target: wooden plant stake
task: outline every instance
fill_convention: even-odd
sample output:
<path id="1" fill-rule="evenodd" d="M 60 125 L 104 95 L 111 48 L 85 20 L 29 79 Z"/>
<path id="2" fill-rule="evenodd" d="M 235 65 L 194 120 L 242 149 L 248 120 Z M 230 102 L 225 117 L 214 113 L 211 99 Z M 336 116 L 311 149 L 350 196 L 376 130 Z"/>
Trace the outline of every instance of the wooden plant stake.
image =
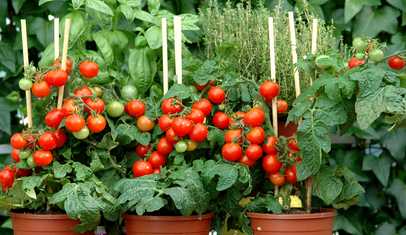
<path id="1" fill-rule="evenodd" d="M 26 20 L 22 18 L 21 23 L 21 30 L 23 49 L 23 60 L 24 70 L 26 70 L 29 66 L 28 44 L 27 31 Z M 32 112 L 32 104 L 31 93 L 30 89 L 25 91 L 26 99 L 27 119 L 28 123 L 28 127 L 31 128 L 33 127 Z"/>
<path id="2" fill-rule="evenodd" d="M 312 55 L 315 55 L 317 53 L 317 49 L 318 31 L 318 19 L 314 18 L 312 22 L 312 30 L 311 47 L 311 51 Z M 313 83 L 313 81 L 311 77 L 310 79 L 310 85 L 314 84 Z"/>
<path id="3" fill-rule="evenodd" d="M 66 70 L 66 65 L 68 48 L 69 36 L 70 33 L 71 19 L 70 20 L 69 18 L 65 20 L 64 34 L 63 47 L 62 55 L 61 66 L 62 70 Z M 62 108 L 63 99 L 64 91 L 64 86 L 61 86 L 58 91 L 58 100 L 57 107 L 58 109 Z"/>
<path id="4" fill-rule="evenodd" d="M 59 57 L 59 49 L 60 51 L 59 42 L 60 37 L 59 22 L 59 18 L 55 18 L 54 21 L 54 59 L 58 59 Z"/>
<path id="5" fill-rule="evenodd" d="M 174 34 L 175 54 L 175 71 L 177 79 L 177 84 L 182 84 L 182 33 L 181 16 L 174 16 Z"/>
<path id="6" fill-rule="evenodd" d="M 169 84 L 168 77 L 168 54 L 167 35 L 167 20 L 166 18 L 162 18 L 161 24 L 162 36 L 162 50 L 163 70 L 163 93 L 164 95 L 167 93 Z"/>

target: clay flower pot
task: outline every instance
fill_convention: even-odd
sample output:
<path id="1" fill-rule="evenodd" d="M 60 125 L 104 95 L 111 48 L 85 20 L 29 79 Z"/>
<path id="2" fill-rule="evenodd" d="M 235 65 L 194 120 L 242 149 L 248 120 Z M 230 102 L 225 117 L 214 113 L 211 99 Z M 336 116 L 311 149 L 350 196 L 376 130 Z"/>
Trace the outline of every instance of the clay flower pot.
<path id="1" fill-rule="evenodd" d="M 335 209 L 325 209 L 318 213 L 304 214 L 274 214 L 252 213 L 248 213 L 248 217 L 250 218 L 251 222 L 251 226 L 253 230 L 254 235 L 323 235 L 331 235 L 332 233 L 334 217 L 335 217 Z"/>
<path id="2" fill-rule="evenodd" d="M 66 214 L 41 214 L 11 213 L 11 217 L 13 226 L 14 235 L 79 235 L 79 233 L 76 233 L 73 231 L 74 227 L 80 222 L 70 219 Z M 89 233 L 80 234 L 82 235 L 90 235 L 94 233 L 89 232 Z"/>
<path id="3" fill-rule="evenodd" d="M 211 214 L 207 214 L 199 216 L 146 216 L 126 215 L 124 216 L 126 232 L 127 235 L 208 235 L 211 227 L 211 223 L 213 216 L 212 212 Z"/>

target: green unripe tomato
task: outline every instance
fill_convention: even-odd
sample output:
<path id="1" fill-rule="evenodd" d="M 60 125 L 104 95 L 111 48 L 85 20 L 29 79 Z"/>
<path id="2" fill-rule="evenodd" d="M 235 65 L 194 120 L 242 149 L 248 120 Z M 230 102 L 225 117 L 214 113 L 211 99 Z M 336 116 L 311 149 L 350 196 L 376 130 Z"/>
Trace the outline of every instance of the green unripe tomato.
<path id="1" fill-rule="evenodd" d="M 352 44 L 355 49 L 359 51 L 362 51 L 366 49 L 368 45 L 368 42 L 359 37 L 355 37 L 357 38 L 354 38 Z"/>
<path id="2" fill-rule="evenodd" d="M 92 92 L 94 94 L 98 97 L 102 97 L 103 93 L 103 92 L 102 88 L 101 88 L 97 86 L 95 87 L 91 87 L 90 89 Z"/>
<path id="3" fill-rule="evenodd" d="M 88 128 L 87 127 L 83 127 L 82 129 L 77 132 L 74 132 L 72 133 L 74 137 L 80 140 L 86 139 L 89 136 L 90 132 Z"/>
<path id="4" fill-rule="evenodd" d="M 374 62 L 379 62 L 383 60 L 384 58 L 384 52 L 380 49 L 376 49 L 372 50 L 369 54 L 369 58 Z"/>
<path id="5" fill-rule="evenodd" d="M 28 166 L 31 168 L 34 168 L 36 165 L 35 164 L 32 156 L 29 156 L 26 161 Z"/>
<path id="6" fill-rule="evenodd" d="M 184 141 L 180 141 L 176 143 L 175 148 L 176 152 L 181 153 L 182 153 L 186 152 L 187 148 L 187 143 Z"/>
<path id="7" fill-rule="evenodd" d="M 365 54 L 363 53 L 356 53 L 355 56 L 357 59 L 361 60 L 365 58 Z"/>
<path id="8" fill-rule="evenodd" d="M 332 66 L 333 66 L 333 62 L 330 56 L 326 55 L 320 55 L 319 57 L 318 55 L 315 61 L 317 67 L 321 69 L 326 69 Z"/>
<path id="9" fill-rule="evenodd" d="M 30 90 L 33 84 L 31 80 L 30 79 L 22 78 L 24 79 L 20 79 L 19 84 L 19 86 L 21 90 L 26 90 L 24 91 Z"/>
<path id="10" fill-rule="evenodd" d="M 108 115 L 115 118 L 121 116 L 124 112 L 124 105 L 118 101 L 113 101 L 107 105 L 107 111 Z"/>
<path id="11" fill-rule="evenodd" d="M 138 91 L 136 87 L 132 85 L 124 85 L 121 90 L 121 94 L 122 98 L 128 101 L 134 99 L 136 99 L 138 95 Z"/>
<path id="12" fill-rule="evenodd" d="M 19 152 L 19 155 L 20 159 L 28 159 L 31 155 L 31 151 L 27 150 L 23 150 Z"/>

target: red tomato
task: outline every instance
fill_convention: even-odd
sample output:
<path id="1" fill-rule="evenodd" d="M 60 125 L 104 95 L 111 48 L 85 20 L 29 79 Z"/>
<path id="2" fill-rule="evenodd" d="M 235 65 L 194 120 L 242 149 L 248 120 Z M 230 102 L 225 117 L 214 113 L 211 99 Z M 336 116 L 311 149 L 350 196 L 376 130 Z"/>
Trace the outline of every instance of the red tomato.
<path id="1" fill-rule="evenodd" d="M 53 161 L 53 156 L 51 152 L 49 151 L 42 150 L 38 150 L 33 153 L 33 160 L 36 166 L 42 167 L 47 166 Z"/>
<path id="2" fill-rule="evenodd" d="M 277 112 L 280 113 L 286 113 L 288 110 L 288 103 L 284 100 L 278 99 L 277 102 Z"/>
<path id="3" fill-rule="evenodd" d="M 64 86 L 66 83 L 68 79 L 68 73 L 65 71 L 61 69 L 54 69 L 56 70 L 51 70 L 46 73 L 44 77 L 47 83 L 52 86 L 58 86 L 56 87 Z"/>
<path id="4" fill-rule="evenodd" d="M 296 170 L 296 166 L 294 165 L 290 167 L 285 170 L 286 180 L 291 184 L 295 184 L 297 181 Z"/>
<path id="5" fill-rule="evenodd" d="M 74 95 L 77 97 L 82 98 L 84 100 L 89 97 L 93 96 L 93 93 L 89 87 L 85 85 L 85 86 L 80 87 L 75 89 L 74 91 Z"/>
<path id="6" fill-rule="evenodd" d="M 349 59 L 348 63 L 348 67 L 351 69 L 359 66 L 364 64 L 365 62 L 364 60 L 356 58 L 357 57 L 353 57 Z"/>
<path id="7" fill-rule="evenodd" d="M 198 142 L 202 142 L 206 140 L 208 135 L 208 127 L 203 124 L 199 123 L 195 125 L 192 130 L 189 134 L 189 136 L 192 141 Z"/>
<path id="8" fill-rule="evenodd" d="M 15 175 L 18 177 L 22 177 L 31 176 L 32 174 L 32 170 L 30 169 L 24 169 L 18 168 L 20 169 L 16 169 L 16 171 Z"/>
<path id="9" fill-rule="evenodd" d="M 254 144 L 250 144 L 247 148 L 245 152 L 245 154 L 250 160 L 255 161 L 262 157 L 263 151 L 260 145 Z"/>
<path id="10" fill-rule="evenodd" d="M 165 165 L 166 161 L 166 157 L 160 153 L 156 151 L 153 151 L 148 159 L 148 161 L 154 169 L 160 168 L 161 166 Z"/>
<path id="11" fill-rule="evenodd" d="M 265 138 L 265 132 L 263 128 L 261 127 L 254 127 L 249 130 L 249 131 L 246 135 L 247 140 L 252 144 L 261 144 L 264 142 Z"/>
<path id="12" fill-rule="evenodd" d="M 144 158 L 149 151 L 151 150 L 151 146 L 147 145 L 144 145 L 138 144 L 136 147 L 135 151 L 136 155 L 142 158 Z"/>
<path id="13" fill-rule="evenodd" d="M 48 112 L 45 117 L 45 122 L 47 126 L 53 128 L 57 128 L 60 124 L 64 118 L 65 116 L 64 111 L 61 109 L 57 109 L 55 108 Z"/>
<path id="14" fill-rule="evenodd" d="M 248 166 L 249 167 L 250 167 L 254 166 L 256 162 L 253 160 L 252 160 L 245 155 L 240 159 L 240 163 L 241 163 Z"/>
<path id="15" fill-rule="evenodd" d="M 187 135 L 192 131 L 193 125 L 192 121 L 188 119 L 181 117 L 176 117 L 173 121 L 171 127 L 175 133 L 178 137 L 183 137 Z"/>
<path id="16" fill-rule="evenodd" d="M 260 85 L 259 90 L 259 91 L 261 95 L 265 100 L 269 101 L 278 96 L 280 92 L 280 88 L 278 84 L 269 80 L 266 80 Z"/>
<path id="17" fill-rule="evenodd" d="M 127 113 L 129 115 L 133 117 L 137 118 L 145 114 L 145 104 L 140 100 L 135 99 L 128 102 L 127 103 L 125 106 L 125 110 Z"/>
<path id="18" fill-rule="evenodd" d="M 64 131 L 62 130 L 64 129 L 58 129 L 54 132 L 54 136 L 56 140 L 57 144 L 57 148 L 59 148 L 65 145 L 66 141 L 67 141 L 67 137 Z"/>
<path id="19" fill-rule="evenodd" d="M 41 98 L 49 96 L 51 93 L 51 88 L 49 84 L 46 81 L 43 80 L 34 82 L 32 88 L 32 94 L 37 97 Z"/>
<path id="20" fill-rule="evenodd" d="M 93 115 L 89 115 L 87 119 L 87 125 L 89 129 L 92 133 L 98 133 L 102 132 L 105 128 L 107 124 L 106 120 L 102 115 L 98 114 L 94 116 Z"/>
<path id="21" fill-rule="evenodd" d="M 232 130 L 228 130 L 225 132 L 224 139 L 226 143 L 241 143 L 242 141 L 242 130 L 240 129 L 230 129 Z"/>
<path id="22" fill-rule="evenodd" d="M 179 139 L 175 132 L 172 128 L 170 128 L 166 131 L 165 136 L 172 144 L 175 144 Z"/>
<path id="23" fill-rule="evenodd" d="M 135 161 L 132 168 L 133 174 L 136 177 L 138 177 L 151 174 L 153 173 L 153 169 L 152 164 L 144 160 L 138 160 L 136 161 Z"/>
<path id="24" fill-rule="evenodd" d="M 299 147 L 296 139 L 292 138 L 293 139 L 289 139 L 288 142 L 288 147 L 291 151 L 291 152 L 295 153 L 300 151 L 300 148 Z"/>
<path id="25" fill-rule="evenodd" d="M 208 85 L 213 86 L 215 82 L 212 80 L 211 81 L 203 85 L 196 84 L 194 85 L 198 91 L 201 91 L 208 86 Z"/>
<path id="26" fill-rule="evenodd" d="M 285 181 L 285 176 L 282 175 L 278 172 L 274 174 L 270 174 L 269 177 L 270 181 L 276 186 L 280 186 L 279 187 L 284 185 L 286 180 Z"/>
<path id="27" fill-rule="evenodd" d="M 18 149 L 12 149 L 11 155 L 12 159 L 16 162 L 19 162 L 20 161 L 20 157 L 19 156 L 20 150 Z"/>
<path id="28" fill-rule="evenodd" d="M 148 117 L 144 115 L 145 116 L 140 116 L 137 120 L 137 125 L 138 129 L 142 131 L 143 132 L 147 132 L 153 129 L 155 125 L 155 123 Z"/>
<path id="29" fill-rule="evenodd" d="M 246 113 L 243 120 L 245 125 L 247 125 L 253 127 L 261 126 L 264 123 L 265 119 L 265 112 L 259 107 L 254 107 Z"/>
<path id="30" fill-rule="evenodd" d="M 40 147 L 44 150 L 52 150 L 56 148 L 57 146 L 57 141 L 55 137 L 53 132 L 48 131 L 44 133 L 39 137 L 38 143 Z"/>
<path id="31" fill-rule="evenodd" d="M 212 103 L 217 104 L 221 104 L 225 99 L 225 93 L 223 89 L 219 87 L 215 86 L 213 86 L 209 89 L 208 94 L 208 98 Z"/>
<path id="32" fill-rule="evenodd" d="M 78 106 L 77 108 L 76 103 L 74 99 L 69 99 L 71 98 L 67 99 L 66 99 L 63 101 L 62 110 L 65 116 L 67 116 L 74 113 L 78 110 Z"/>
<path id="33" fill-rule="evenodd" d="M 83 100 L 88 107 L 87 106 L 85 110 L 88 111 L 93 111 L 97 113 L 101 113 L 104 112 L 105 108 L 105 103 L 102 99 L 98 98 L 88 98 Z"/>
<path id="34" fill-rule="evenodd" d="M 12 135 L 10 141 L 11 146 L 16 149 L 21 149 L 25 148 L 28 144 L 28 142 L 21 133 L 16 133 Z"/>
<path id="35" fill-rule="evenodd" d="M 14 172 L 14 171 L 7 166 L 2 170 L 0 172 L 0 182 L 2 186 L 2 191 L 5 192 L 9 189 L 8 188 L 12 187 L 14 182 L 15 177 Z"/>
<path id="36" fill-rule="evenodd" d="M 153 174 L 160 174 L 160 168 L 157 168 L 153 170 Z"/>
<path id="37" fill-rule="evenodd" d="M 180 112 L 183 110 L 182 103 L 178 100 L 172 97 L 171 98 L 165 99 L 163 100 L 161 105 L 161 109 L 164 114 L 172 114 Z"/>
<path id="38" fill-rule="evenodd" d="M 278 153 L 277 145 L 278 141 L 278 138 L 275 136 L 268 136 L 266 139 L 264 144 L 263 145 L 263 150 L 266 154 L 275 155 Z"/>
<path id="39" fill-rule="evenodd" d="M 226 143 L 222 148 L 222 152 L 221 152 L 224 159 L 230 161 L 238 161 L 242 158 L 243 154 L 243 153 L 242 149 L 240 145 L 235 143 Z"/>
<path id="40" fill-rule="evenodd" d="M 282 166 L 282 164 L 279 160 L 277 155 L 267 155 L 263 158 L 262 162 L 262 166 L 265 171 L 270 174 L 274 174 L 278 172 Z"/>
<path id="41" fill-rule="evenodd" d="M 215 113 L 213 117 L 212 122 L 214 125 L 215 126 L 220 129 L 225 129 L 229 127 L 230 122 L 230 118 L 223 112 L 219 111 Z"/>
<path id="42" fill-rule="evenodd" d="M 169 117 L 171 116 L 164 114 L 166 115 L 162 115 L 159 119 L 158 122 L 159 126 L 162 131 L 166 131 L 171 127 L 173 120 Z"/>
<path id="43" fill-rule="evenodd" d="M 395 70 L 400 70 L 404 68 L 405 64 L 406 63 L 404 59 L 398 56 L 391 56 L 388 60 L 387 62 L 390 68 L 391 68 Z"/>
<path id="44" fill-rule="evenodd" d="M 69 75 L 71 73 L 73 65 L 73 62 L 71 58 L 67 58 L 66 63 L 66 71 Z M 53 65 L 53 66 L 57 68 L 61 68 L 61 62 L 60 58 L 58 58 L 54 60 Z"/>
<path id="45" fill-rule="evenodd" d="M 71 132 L 77 132 L 81 130 L 85 125 L 85 121 L 84 118 L 77 114 L 71 114 L 66 118 L 65 125 L 67 130 Z"/>
<path id="46" fill-rule="evenodd" d="M 95 77 L 97 76 L 99 71 L 99 67 L 97 63 L 90 61 L 84 61 L 79 64 L 79 71 L 82 76 L 86 79 L 90 79 Z"/>
<path id="47" fill-rule="evenodd" d="M 173 150 L 173 145 L 166 137 L 162 137 L 159 141 L 157 145 L 157 152 L 160 154 L 165 155 L 165 156 L 170 154 Z"/>
<path id="48" fill-rule="evenodd" d="M 192 108 L 190 113 L 185 117 L 189 119 L 195 123 L 203 123 L 205 118 L 204 112 L 199 109 L 196 109 Z"/>
<path id="49" fill-rule="evenodd" d="M 197 109 L 201 110 L 204 114 L 206 116 L 207 116 L 211 113 L 212 105 L 209 100 L 203 98 L 195 102 L 192 106 L 193 109 Z"/>

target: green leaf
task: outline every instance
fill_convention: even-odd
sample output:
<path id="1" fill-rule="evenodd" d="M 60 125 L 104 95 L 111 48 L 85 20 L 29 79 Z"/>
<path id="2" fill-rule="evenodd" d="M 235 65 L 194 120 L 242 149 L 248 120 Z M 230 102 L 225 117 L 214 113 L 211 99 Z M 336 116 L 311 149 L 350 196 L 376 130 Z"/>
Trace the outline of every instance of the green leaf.
<path id="1" fill-rule="evenodd" d="M 385 32 L 393 34 L 397 31 L 398 23 L 397 18 L 400 14 L 399 10 L 396 9 L 389 6 L 385 6 L 375 10 L 371 7 L 365 7 L 362 11 L 356 18 L 354 23 L 354 27 L 353 34 L 356 36 L 363 36 L 374 37 L 381 32 Z"/>
<path id="2" fill-rule="evenodd" d="M 392 160 L 386 153 L 382 154 L 378 157 L 372 155 L 368 155 L 364 157 L 363 164 L 363 170 L 372 170 L 378 179 L 382 184 L 382 185 L 387 186 L 389 178 L 391 166 L 392 164 Z"/>
<path id="3" fill-rule="evenodd" d="M 327 2 L 329 1 L 327 0 L 309 0 L 309 2 L 308 0 L 309 4 L 314 5 L 322 5 L 326 3 Z"/>
<path id="4" fill-rule="evenodd" d="M 208 162 L 206 167 L 206 171 L 202 172 L 202 176 L 207 184 L 218 176 L 218 182 L 217 180 L 216 190 L 219 191 L 223 191 L 228 189 L 234 185 L 237 182 L 239 174 L 238 171 L 233 165 L 225 163 L 215 163 L 213 166 L 212 162 Z"/>
<path id="5" fill-rule="evenodd" d="M 60 162 L 54 161 L 52 169 L 53 169 L 53 171 L 55 178 L 61 179 L 65 177 L 67 174 L 72 172 L 72 167 L 69 163 L 63 164 L 58 163 Z"/>
<path id="6" fill-rule="evenodd" d="M 72 19 L 69 42 L 70 45 L 75 44 L 80 37 L 86 30 L 88 27 L 88 25 L 85 19 L 84 13 L 80 11 L 73 11 L 69 13 L 62 19 L 60 24 L 60 28 L 64 28 L 64 23 L 67 18 Z"/>
<path id="7" fill-rule="evenodd" d="M 38 17 L 36 17 L 29 25 L 29 32 L 32 36 L 32 34 L 36 35 L 36 36 L 38 40 L 44 47 L 48 45 L 52 42 L 53 38 L 53 27 L 51 22 L 42 18 Z"/>
<path id="8" fill-rule="evenodd" d="M 76 178 L 76 180 L 80 181 L 84 181 L 85 180 L 92 175 L 92 172 L 90 168 L 78 162 L 73 162 L 72 166 L 75 172 Z"/>
<path id="9" fill-rule="evenodd" d="M 193 198 L 194 196 L 186 189 L 182 187 L 170 187 L 172 188 L 168 188 L 164 189 L 164 193 L 170 196 L 174 203 L 177 209 L 181 211 L 182 215 L 191 215 L 194 209 L 195 203 Z"/>
<path id="10" fill-rule="evenodd" d="M 392 182 L 392 183 L 387 191 L 390 194 L 394 197 L 395 197 L 397 202 L 399 211 L 403 218 L 404 220 L 406 217 L 406 199 L 405 201 L 406 195 L 406 184 L 401 179 L 397 178 Z"/>
<path id="11" fill-rule="evenodd" d="M 375 235 L 383 235 L 396 234 L 396 224 L 391 224 L 387 222 L 385 222 L 379 226 L 375 233 Z"/>
<path id="12" fill-rule="evenodd" d="M 406 11 L 406 2 L 403 0 L 387 0 L 388 3 L 395 7 L 404 12 Z"/>
<path id="13" fill-rule="evenodd" d="M 133 9 L 127 4 L 120 4 L 119 9 L 120 11 L 128 21 L 133 22 L 135 18 L 135 16 L 133 12 Z"/>
<path id="14" fill-rule="evenodd" d="M 114 14 L 110 7 L 104 2 L 100 0 L 86 0 L 86 7 L 95 11 L 108 15 L 113 16 Z"/>
<path id="15" fill-rule="evenodd" d="M 375 94 L 369 96 L 363 97 L 358 97 L 356 102 L 355 105 L 355 109 L 357 116 L 357 122 L 360 128 L 363 129 L 367 129 L 385 110 L 383 93 L 383 89 L 379 89 Z"/>
<path id="16" fill-rule="evenodd" d="M 382 143 L 385 148 L 388 149 L 393 157 L 400 162 L 405 158 L 406 148 L 406 141 L 404 141 L 406 138 L 406 128 L 400 128 L 391 131 L 384 135 Z"/>
<path id="17" fill-rule="evenodd" d="M 344 11 L 345 19 L 345 23 L 347 23 L 356 15 L 357 15 L 364 6 L 375 6 L 380 5 L 380 0 L 346 0 L 345 3 L 345 13 Z"/>
<path id="18" fill-rule="evenodd" d="M 18 72 L 17 71 L 17 65 L 18 67 L 16 54 L 15 52 L 10 44 L 6 43 L 0 41 L 0 56 L 2 59 L 0 60 L 0 64 L 4 66 L 12 73 Z"/>
<path id="19" fill-rule="evenodd" d="M 93 34 L 93 39 L 94 39 L 99 50 L 103 56 L 104 59 L 107 64 L 112 64 L 114 60 L 114 55 L 113 50 L 107 39 L 106 34 L 106 33 L 102 31 L 96 32 L 98 33 Z"/>
<path id="20" fill-rule="evenodd" d="M 182 99 L 186 99 L 190 97 L 192 95 L 190 91 L 189 87 L 183 84 L 173 84 L 163 98 L 164 99 L 166 99 L 172 97 L 176 97 L 182 100 Z"/>
<path id="21" fill-rule="evenodd" d="M 160 21 L 152 15 L 149 13 L 140 9 L 133 9 L 133 15 L 135 18 L 144 22 L 148 22 L 153 24 L 158 25 L 160 24 Z"/>
<path id="22" fill-rule="evenodd" d="M 343 215 L 339 214 L 338 214 L 334 222 L 334 227 L 333 229 L 334 231 L 343 230 L 348 233 L 351 234 L 362 234 L 362 233 L 353 223 L 352 217 L 351 219 L 349 219 Z"/>
<path id="23" fill-rule="evenodd" d="M 130 52 L 128 60 L 128 65 L 131 78 L 130 82 L 137 87 L 138 91 L 142 92 L 146 92 L 151 85 L 152 85 L 153 79 L 156 73 L 157 69 L 156 56 L 151 49 L 147 48 L 137 48 L 135 49 L 130 49 Z"/>
<path id="24" fill-rule="evenodd" d="M 143 145 L 147 145 L 150 143 L 151 139 L 151 134 L 147 132 L 141 132 L 133 125 L 125 124 L 122 124 L 118 125 L 116 130 L 118 134 L 119 137 L 128 137 L 128 141 L 125 141 L 127 144 L 135 140 L 139 143 Z"/>
<path id="25" fill-rule="evenodd" d="M 272 195 L 268 194 L 264 196 L 256 198 L 252 201 L 246 207 L 248 211 L 256 212 L 271 213 L 275 213 L 277 214 L 282 213 L 282 206 Z"/>
<path id="26" fill-rule="evenodd" d="M 12 5 L 16 13 L 18 14 L 21 8 L 26 1 L 27 0 L 12 0 Z"/>
<path id="27" fill-rule="evenodd" d="M 44 180 L 45 178 L 46 177 L 36 176 L 28 176 L 30 177 L 26 177 L 22 178 L 22 188 L 28 197 L 32 198 L 33 199 L 37 199 L 37 194 L 36 196 L 35 188 L 40 186 Z"/>
<path id="28" fill-rule="evenodd" d="M 148 10 L 154 14 L 155 14 L 159 11 L 160 7 L 160 0 L 148 0 L 147 5 L 148 3 Z"/>
<path id="29" fill-rule="evenodd" d="M 313 187 L 313 193 L 321 199 L 328 205 L 330 204 L 339 196 L 343 189 L 343 183 L 340 179 L 335 176 L 335 172 L 332 169 L 328 168 L 324 168 L 320 170 L 320 171 L 313 179 L 314 186 Z"/>
<path id="30" fill-rule="evenodd" d="M 40 6 L 46 3 L 54 1 L 55 0 L 39 0 L 38 6 Z"/>
<path id="31" fill-rule="evenodd" d="M 161 31 L 160 27 L 156 26 L 151 26 L 151 27 L 147 29 L 145 33 L 145 37 L 147 41 L 150 48 L 153 49 L 157 49 L 161 47 L 162 45 Z"/>

